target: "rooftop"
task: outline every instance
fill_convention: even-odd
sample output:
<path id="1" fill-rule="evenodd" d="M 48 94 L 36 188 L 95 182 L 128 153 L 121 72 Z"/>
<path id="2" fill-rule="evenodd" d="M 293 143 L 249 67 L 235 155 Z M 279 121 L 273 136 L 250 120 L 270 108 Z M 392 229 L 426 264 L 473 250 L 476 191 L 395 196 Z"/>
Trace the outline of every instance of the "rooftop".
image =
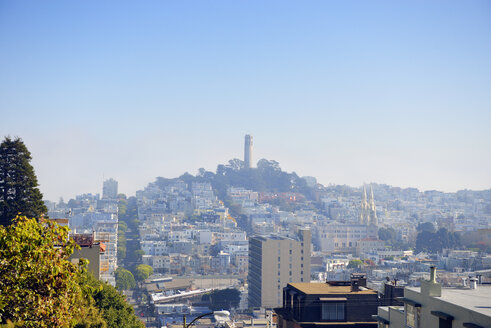
<path id="1" fill-rule="evenodd" d="M 478 285 L 477 289 L 461 288 L 442 288 L 442 297 L 434 297 L 445 302 L 451 303 L 463 308 L 471 310 L 475 312 L 480 313 L 487 316 L 491 316 L 491 285 Z M 407 288 L 416 292 L 420 292 L 420 288 L 414 288 Z"/>
<path id="2" fill-rule="evenodd" d="M 269 234 L 271 235 L 257 235 L 253 236 L 253 238 L 258 239 L 262 241 L 273 240 L 296 240 L 296 239 L 289 237 L 281 236 L 273 234 Z"/>
<path id="3" fill-rule="evenodd" d="M 301 292 L 305 294 L 319 295 L 330 294 L 377 294 L 377 292 L 369 288 L 361 287 L 359 291 L 353 292 L 351 290 L 351 286 L 334 286 L 327 283 L 290 283 L 289 285 L 295 288 Z"/>

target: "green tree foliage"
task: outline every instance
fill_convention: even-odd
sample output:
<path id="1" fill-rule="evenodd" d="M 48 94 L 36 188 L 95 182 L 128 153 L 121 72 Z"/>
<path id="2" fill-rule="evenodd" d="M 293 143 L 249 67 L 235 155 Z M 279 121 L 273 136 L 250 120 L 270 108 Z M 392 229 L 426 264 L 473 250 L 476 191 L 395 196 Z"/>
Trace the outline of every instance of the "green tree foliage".
<path id="1" fill-rule="evenodd" d="M 122 260 L 126 258 L 126 252 L 127 250 L 125 246 L 118 246 L 117 249 L 118 254 L 117 252 L 118 261 L 124 261 Z"/>
<path id="2" fill-rule="evenodd" d="M 119 198 L 120 209 L 123 202 L 124 204 L 125 210 L 123 214 L 119 215 L 118 240 L 118 247 L 122 247 L 118 252 L 118 260 L 121 266 L 127 269 L 132 268 L 136 265 L 135 262 L 141 261 L 141 256 L 144 255 L 139 242 L 138 225 L 139 225 L 137 201 L 135 197 L 130 197 L 126 199 Z"/>
<path id="3" fill-rule="evenodd" d="M 4 141 L 0 144 L 0 225 L 9 225 L 18 214 L 29 217 L 41 217 L 47 213 L 47 209 L 42 199 L 42 195 L 38 188 L 38 182 L 31 163 L 31 155 L 24 143 L 20 138 L 13 139 L 6 137 Z"/>
<path id="4" fill-rule="evenodd" d="M 394 241 L 396 240 L 397 234 L 395 230 L 393 228 L 389 227 L 390 228 L 380 228 L 378 231 L 378 235 L 379 239 L 385 241 L 389 242 Z"/>
<path id="5" fill-rule="evenodd" d="M 482 230 L 480 231 L 470 231 L 462 233 L 461 238 L 462 245 L 469 249 L 477 249 L 487 253 L 491 253 L 491 238 L 488 238 L 488 234 L 486 230 Z"/>
<path id="6" fill-rule="evenodd" d="M 134 310 L 125 300 L 124 296 L 119 293 L 111 286 L 107 284 L 104 284 L 102 290 L 93 295 L 96 302 L 96 306 L 100 309 L 109 328 L 141 328 L 145 326 L 135 315 Z"/>
<path id="7" fill-rule="evenodd" d="M 350 260 L 348 264 L 348 268 L 359 268 L 363 265 L 363 261 L 362 261 L 358 259 L 353 259 L 355 260 Z"/>
<path id="8" fill-rule="evenodd" d="M 433 233 L 435 232 L 435 228 L 433 224 L 430 222 L 426 222 L 418 224 L 417 228 L 416 228 L 418 232 L 427 231 Z"/>
<path id="9" fill-rule="evenodd" d="M 123 290 L 128 290 L 132 289 L 136 287 L 136 284 L 134 276 L 131 272 L 121 267 L 116 270 L 115 274 L 116 278 L 116 285 L 118 289 Z"/>
<path id="10" fill-rule="evenodd" d="M 142 258 L 144 254 L 145 254 L 143 250 L 139 249 L 133 251 L 133 259 L 138 262 L 142 261 Z"/>
<path id="11" fill-rule="evenodd" d="M 394 249 L 406 249 L 410 246 L 402 240 L 398 239 L 396 230 L 391 227 L 387 227 L 389 228 L 380 228 L 378 231 L 378 235 L 379 239 L 385 241 L 387 246 L 388 245 L 390 246 Z"/>
<path id="12" fill-rule="evenodd" d="M 119 194 L 118 197 L 118 214 L 119 216 L 123 216 L 126 215 L 127 207 L 127 200 L 125 195 L 123 194 Z"/>
<path id="13" fill-rule="evenodd" d="M 78 266 L 67 260 L 76 245 L 68 238 L 68 227 L 61 227 L 51 222 L 41 219 L 39 223 L 34 219 L 23 217 L 17 217 L 9 227 L 0 226 L 0 319 L 3 324 L 8 320 L 15 323 L 22 322 L 24 327 L 65 327 L 69 325 L 80 305 L 83 301 L 81 288 L 78 282 L 80 272 Z"/>
<path id="14" fill-rule="evenodd" d="M 211 309 L 214 311 L 221 310 L 230 310 L 239 306 L 240 300 L 240 291 L 232 288 L 227 288 L 229 289 L 215 290 L 207 295 L 211 305 Z"/>
<path id="15" fill-rule="evenodd" d="M 245 169 L 244 162 L 239 159 L 232 159 L 226 164 L 222 164 L 218 165 L 215 173 L 200 169 L 197 176 L 195 177 L 186 172 L 186 173 L 175 179 L 169 179 L 158 177 L 156 183 L 161 189 L 180 179 L 189 185 L 195 182 L 210 182 L 217 193 L 219 198 L 223 200 L 227 197 L 226 191 L 229 186 L 243 187 L 247 189 L 262 192 L 298 192 L 313 199 L 314 190 L 308 187 L 304 179 L 299 177 L 296 173 L 288 173 L 281 170 L 279 163 L 273 160 L 261 159 L 257 164 L 257 168 L 253 169 Z"/>
<path id="16" fill-rule="evenodd" d="M 126 223 L 124 222 L 118 222 L 118 231 L 120 231 L 124 233 L 126 232 L 128 228 Z"/>
<path id="17" fill-rule="evenodd" d="M 9 227 L 0 226 L 0 324 L 11 322 L 10 327 L 65 327 L 88 328 L 144 327 L 134 314 L 133 309 L 113 287 L 97 280 L 86 270 L 85 261 L 78 265 L 73 264 L 68 259 L 76 246 L 68 236 L 68 229 L 44 219 L 37 220 L 18 216 Z"/>
<path id="18" fill-rule="evenodd" d="M 455 248 L 461 246 L 460 237 L 457 233 L 449 232 L 446 228 L 442 228 L 435 232 L 431 232 L 427 230 L 423 230 L 418 233 L 416 241 L 416 251 L 419 252 L 423 251 L 431 253 L 436 253 L 440 252 L 445 248 Z"/>
<path id="19" fill-rule="evenodd" d="M 99 310 L 108 328 L 142 328 L 144 326 L 135 315 L 133 308 L 126 302 L 124 296 L 119 293 L 115 288 L 106 283 L 97 280 L 91 276 L 85 281 L 84 287 L 86 285 L 90 292 L 90 295 L 94 302 L 95 307 Z"/>
<path id="20" fill-rule="evenodd" d="M 126 257 L 126 232 L 128 228 L 126 223 L 122 221 L 121 221 L 119 222 L 118 223 L 118 244 L 117 253 L 118 261 L 121 263 Z"/>
<path id="21" fill-rule="evenodd" d="M 151 266 L 143 264 L 139 264 L 135 269 L 135 277 L 137 281 L 142 281 L 146 279 L 152 274 L 153 274 L 153 269 Z"/>
<path id="22" fill-rule="evenodd" d="M 300 178 L 294 173 L 283 172 L 280 167 L 278 162 L 273 160 L 261 159 L 257 164 L 257 168 L 252 170 L 243 168 L 243 162 L 237 159 L 229 161 L 229 165 L 218 165 L 216 174 L 211 181 L 215 189 L 217 189 L 220 197 L 224 198 L 226 194 L 226 188 L 229 186 L 240 186 L 251 190 L 260 191 L 285 192 L 300 192 L 309 195 L 309 190 L 304 179 Z"/>

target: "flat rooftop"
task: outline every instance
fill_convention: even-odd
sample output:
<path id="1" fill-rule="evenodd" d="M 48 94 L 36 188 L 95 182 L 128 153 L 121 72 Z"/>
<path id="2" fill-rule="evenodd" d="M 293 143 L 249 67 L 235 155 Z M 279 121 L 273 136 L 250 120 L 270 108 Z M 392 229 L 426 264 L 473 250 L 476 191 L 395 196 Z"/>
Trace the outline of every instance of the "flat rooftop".
<path id="1" fill-rule="evenodd" d="M 351 286 L 333 286 L 326 283 L 290 283 L 290 285 L 305 294 L 317 295 L 334 294 L 377 294 L 377 291 L 364 287 L 359 288 L 366 288 L 366 290 L 362 290 L 355 292 L 351 292 Z"/>
<path id="2" fill-rule="evenodd" d="M 491 317 L 491 285 L 478 285 L 477 289 L 461 288 L 442 288 L 442 297 L 434 297 L 445 302 L 451 303 L 463 308 L 471 310 L 482 314 Z M 420 292 L 420 288 L 408 287 L 408 289 L 418 292 Z"/>
<path id="3" fill-rule="evenodd" d="M 262 241 L 273 240 L 291 240 L 298 241 L 297 239 L 290 237 L 281 236 L 272 234 L 270 235 L 256 235 L 251 237 Z"/>

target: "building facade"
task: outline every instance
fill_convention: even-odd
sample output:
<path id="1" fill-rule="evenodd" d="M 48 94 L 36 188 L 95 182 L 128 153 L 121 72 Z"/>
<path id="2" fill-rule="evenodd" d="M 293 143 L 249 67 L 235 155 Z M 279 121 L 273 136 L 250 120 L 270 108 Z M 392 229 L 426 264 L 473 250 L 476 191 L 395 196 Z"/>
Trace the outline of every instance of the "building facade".
<path id="1" fill-rule="evenodd" d="M 310 262 L 311 240 L 310 230 L 306 229 L 300 229 L 298 233 L 298 238 L 294 239 L 271 235 L 266 237 L 262 236 L 251 237 L 249 241 L 249 272 L 248 276 L 249 296 L 249 307 L 260 307 L 271 308 L 281 306 L 283 299 L 283 289 L 288 283 L 297 282 L 310 282 Z"/>
<path id="2" fill-rule="evenodd" d="M 377 316 L 380 328 L 424 328 L 428 327 L 441 328 L 459 328 L 463 327 L 472 328 L 478 328 L 491 327 L 491 286 L 487 285 L 478 285 L 476 279 L 472 278 L 470 286 L 463 286 L 460 288 L 443 288 L 436 280 L 435 268 L 432 267 L 431 277 L 429 281 L 421 281 L 421 287 L 406 287 L 404 290 L 403 306 L 399 306 L 379 307 Z"/>
<path id="3" fill-rule="evenodd" d="M 111 178 L 112 179 L 105 180 L 103 184 L 103 194 L 102 198 L 105 199 L 116 199 L 118 194 L 118 182 L 115 180 Z"/>
<path id="4" fill-rule="evenodd" d="M 274 309 L 278 316 L 278 328 L 301 328 L 329 327 L 344 328 L 348 327 L 369 328 L 377 328 L 377 322 L 373 319 L 373 315 L 377 312 L 377 307 L 379 303 L 378 298 L 377 291 L 371 289 L 366 287 L 366 275 L 362 274 L 352 274 L 350 281 L 335 281 L 323 283 L 296 283 L 288 284 L 284 291 L 283 304 L 282 308 Z"/>

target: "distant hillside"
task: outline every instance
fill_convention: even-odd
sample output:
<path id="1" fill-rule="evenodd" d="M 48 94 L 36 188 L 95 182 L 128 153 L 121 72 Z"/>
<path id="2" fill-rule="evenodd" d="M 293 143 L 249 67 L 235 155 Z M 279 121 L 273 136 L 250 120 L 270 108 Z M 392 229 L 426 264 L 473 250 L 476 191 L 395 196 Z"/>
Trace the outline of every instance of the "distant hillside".
<path id="1" fill-rule="evenodd" d="M 200 168 L 198 175 L 194 176 L 186 172 L 186 173 L 177 178 L 169 179 L 158 177 L 155 183 L 161 188 L 178 180 L 182 180 L 189 185 L 193 182 L 210 182 L 217 193 L 220 199 L 226 198 L 226 192 L 228 187 L 242 187 L 246 189 L 261 192 L 295 192 L 303 194 L 310 200 L 312 191 L 304 179 L 299 177 L 295 172 L 289 173 L 282 171 L 278 162 L 273 160 L 261 159 L 257 164 L 257 168 L 244 168 L 244 162 L 238 159 L 232 159 L 226 164 L 219 164 L 215 173 Z"/>

